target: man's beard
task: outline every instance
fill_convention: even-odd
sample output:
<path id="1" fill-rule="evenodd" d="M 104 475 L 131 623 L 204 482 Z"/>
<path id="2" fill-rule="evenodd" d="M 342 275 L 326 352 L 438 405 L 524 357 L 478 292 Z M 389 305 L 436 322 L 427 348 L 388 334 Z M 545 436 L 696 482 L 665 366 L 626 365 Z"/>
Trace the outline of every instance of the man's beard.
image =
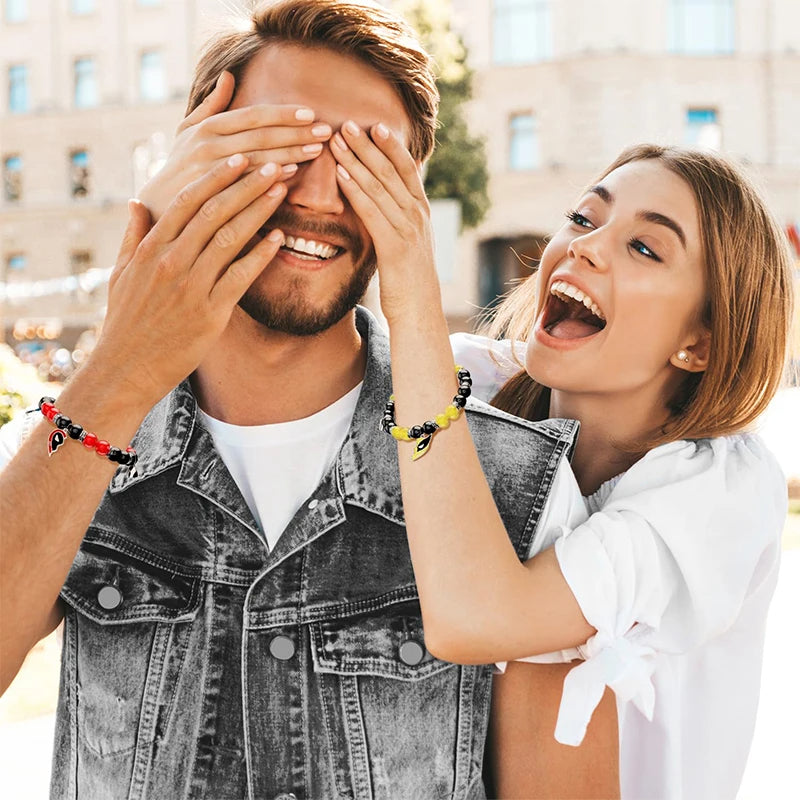
<path id="1" fill-rule="evenodd" d="M 336 223 L 300 218 L 290 210 L 282 206 L 269 221 L 270 228 L 302 230 L 308 239 L 316 235 L 323 241 L 328 237 L 345 242 L 355 270 L 350 278 L 327 303 L 324 307 L 314 307 L 304 295 L 305 279 L 301 276 L 297 276 L 278 290 L 268 294 L 252 285 L 241 299 L 238 304 L 253 320 L 271 330 L 297 336 L 312 336 L 327 330 L 346 316 L 364 295 L 377 266 L 375 251 L 371 243 L 367 244 L 355 233 Z"/>

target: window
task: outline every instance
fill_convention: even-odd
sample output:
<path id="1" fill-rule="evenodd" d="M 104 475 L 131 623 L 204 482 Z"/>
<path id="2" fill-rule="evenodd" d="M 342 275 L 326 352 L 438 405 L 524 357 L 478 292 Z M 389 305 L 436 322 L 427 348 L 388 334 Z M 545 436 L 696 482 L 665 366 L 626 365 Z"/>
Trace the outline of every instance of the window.
<path id="1" fill-rule="evenodd" d="M 514 115 L 510 118 L 509 129 L 509 169 L 516 171 L 532 170 L 540 166 L 539 142 L 538 137 L 538 123 L 534 114 L 526 113 Z"/>
<path id="2" fill-rule="evenodd" d="M 23 253 L 16 253 L 8 256 L 6 260 L 6 267 L 7 273 L 24 271 L 27 265 L 27 256 Z"/>
<path id="3" fill-rule="evenodd" d="M 94 0 L 71 0 L 71 10 L 72 14 L 80 16 L 81 15 L 86 15 L 95 11 L 95 4 Z"/>
<path id="4" fill-rule="evenodd" d="M 721 54 L 732 53 L 734 49 L 734 33 L 735 17 L 734 0 L 670 0 L 668 21 L 669 39 L 669 50 L 675 53 L 699 55 Z"/>
<path id="5" fill-rule="evenodd" d="M 145 101 L 163 101 L 166 95 L 164 74 L 162 66 L 161 52 L 155 51 L 146 51 L 141 54 L 140 65 L 140 98 Z"/>
<path id="6" fill-rule="evenodd" d="M 688 109 L 686 113 L 686 120 L 684 141 L 687 146 L 718 151 L 721 147 L 721 130 L 716 109 Z"/>
<path id="7" fill-rule="evenodd" d="M 95 64 L 94 59 L 88 57 L 77 59 L 74 63 L 74 106 L 77 108 L 90 108 L 98 105 L 98 97 Z"/>
<path id="8" fill-rule="evenodd" d="M 17 23 L 27 21 L 27 0 L 5 0 L 5 21 L 8 23 Z"/>
<path id="9" fill-rule="evenodd" d="M 26 65 L 18 65 L 10 65 L 8 73 L 9 81 L 8 107 L 10 112 L 17 113 L 23 113 L 29 111 L 28 73 Z"/>
<path id="10" fill-rule="evenodd" d="M 16 155 L 11 155 L 4 158 L 3 178 L 4 192 L 4 197 L 7 202 L 16 202 L 20 200 L 22 196 L 22 160 L 20 156 Z"/>
<path id="11" fill-rule="evenodd" d="M 90 282 L 86 278 L 82 278 L 93 266 L 93 254 L 89 251 L 72 251 L 70 254 L 70 267 L 71 275 L 78 279 L 75 287 L 72 291 L 73 300 L 80 302 L 86 302 L 92 299 L 96 296 L 96 287 L 92 287 Z"/>
<path id="12" fill-rule="evenodd" d="M 70 153 L 70 190 L 72 198 L 80 198 L 88 196 L 90 189 L 90 168 L 89 155 L 86 150 L 75 150 Z"/>
<path id="13" fill-rule="evenodd" d="M 551 54 L 550 11 L 550 0 L 494 0 L 493 31 L 493 59 L 495 64 L 508 64 L 529 63 L 549 58 Z"/>

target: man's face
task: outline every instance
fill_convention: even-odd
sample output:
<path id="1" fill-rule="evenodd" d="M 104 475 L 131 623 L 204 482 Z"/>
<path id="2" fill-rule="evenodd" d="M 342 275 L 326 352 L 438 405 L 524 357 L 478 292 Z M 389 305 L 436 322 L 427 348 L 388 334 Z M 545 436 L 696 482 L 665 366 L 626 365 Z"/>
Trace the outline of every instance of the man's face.
<path id="1" fill-rule="evenodd" d="M 363 225 L 339 191 L 336 176 L 336 163 L 326 143 L 321 154 L 312 161 L 299 164 L 298 172 L 287 180 L 288 191 L 284 202 L 247 247 L 274 228 L 280 228 L 288 240 L 239 302 L 240 307 L 258 322 L 271 329 L 295 335 L 314 335 L 334 325 L 352 309 L 365 291 L 376 266 L 374 249 Z M 258 104 L 300 104 L 314 109 L 317 121 L 328 123 L 335 132 L 350 118 L 366 130 L 380 120 L 407 144 L 410 139 L 410 124 L 402 102 L 389 83 L 370 68 L 356 60 L 330 51 L 289 44 L 267 46 L 250 62 L 239 83 L 231 109 Z"/>

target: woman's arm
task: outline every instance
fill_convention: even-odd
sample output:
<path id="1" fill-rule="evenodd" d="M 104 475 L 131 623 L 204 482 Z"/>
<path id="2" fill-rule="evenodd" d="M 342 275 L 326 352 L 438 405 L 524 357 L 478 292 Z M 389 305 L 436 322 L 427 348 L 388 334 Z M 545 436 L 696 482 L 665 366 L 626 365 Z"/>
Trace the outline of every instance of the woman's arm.
<path id="1" fill-rule="evenodd" d="M 585 619 L 563 577 L 552 550 L 520 565 L 485 480 L 466 422 L 462 418 L 435 435 L 428 454 L 416 462 L 411 461 L 412 445 L 399 443 L 400 472 L 409 541 L 419 591 L 429 650 L 440 658 L 465 663 L 483 663 L 558 650 L 584 643 L 595 632 Z M 397 424 L 408 426 L 433 418 L 449 404 L 457 387 L 435 268 L 428 206 L 418 168 L 398 139 L 374 126 L 370 135 L 348 123 L 332 140 L 331 150 L 344 169 L 339 171 L 339 186 L 369 231 L 375 247 L 381 281 L 381 303 L 390 328 Z"/>

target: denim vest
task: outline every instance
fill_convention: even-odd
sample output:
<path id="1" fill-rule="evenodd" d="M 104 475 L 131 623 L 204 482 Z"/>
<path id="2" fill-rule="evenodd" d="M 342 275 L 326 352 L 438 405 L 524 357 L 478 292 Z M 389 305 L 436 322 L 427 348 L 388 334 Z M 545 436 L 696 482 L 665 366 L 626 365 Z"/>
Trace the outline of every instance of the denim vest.
<path id="1" fill-rule="evenodd" d="M 354 800 L 448 798 L 484 798 L 482 763 L 491 689 L 491 667 L 453 665 L 428 654 L 405 533 L 397 464 L 397 443 L 377 428 L 391 385 L 388 339 L 369 313 L 359 308 L 356 325 L 369 344 L 365 379 L 349 433 L 332 468 L 295 516 L 272 551 L 202 425 L 187 381 L 153 408 L 134 439 L 140 458 L 137 477 L 122 470 L 115 476 L 87 532 L 62 591 L 66 615 L 51 797 L 89 800 L 267 799 L 348 798 Z M 470 398 L 468 422 L 498 506 L 519 556 L 527 553 L 560 457 L 573 446 L 578 423 L 560 420 L 529 424 Z"/>

